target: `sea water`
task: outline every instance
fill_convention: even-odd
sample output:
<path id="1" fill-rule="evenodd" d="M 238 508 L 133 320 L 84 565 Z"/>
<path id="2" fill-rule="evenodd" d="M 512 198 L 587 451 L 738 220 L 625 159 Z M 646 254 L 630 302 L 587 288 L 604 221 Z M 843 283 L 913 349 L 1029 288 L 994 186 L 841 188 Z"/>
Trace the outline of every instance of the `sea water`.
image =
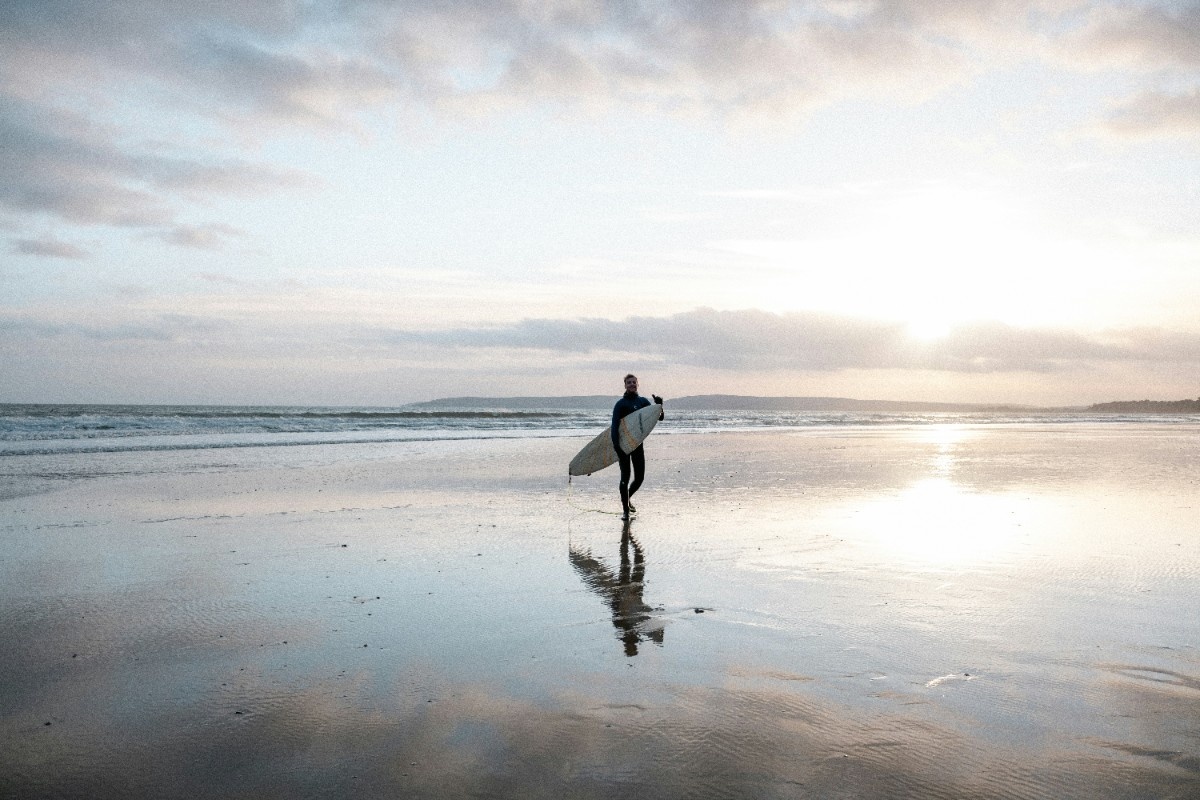
<path id="1" fill-rule="evenodd" d="M 431 410 L 406 407 L 360 407 L 0 404 L 0 458 L 16 456 L 290 446 L 324 444 L 495 438 L 564 437 L 592 435 L 610 422 L 608 412 L 594 409 L 508 409 L 460 407 Z M 1077 411 L 1040 411 L 889 413 L 672 409 L 667 402 L 667 423 L 657 429 L 656 435 L 756 429 L 791 429 L 861 426 L 1046 423 L 1064 425 L 1127 422 L 1173 424 L 1200 421 L 1200 415 L 1126 415 Z"/>

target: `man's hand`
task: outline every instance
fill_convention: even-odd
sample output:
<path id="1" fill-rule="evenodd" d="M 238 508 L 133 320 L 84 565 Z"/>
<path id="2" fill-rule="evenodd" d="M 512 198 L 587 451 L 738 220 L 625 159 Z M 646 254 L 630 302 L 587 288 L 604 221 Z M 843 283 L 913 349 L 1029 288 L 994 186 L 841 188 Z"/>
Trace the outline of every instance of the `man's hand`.
<path id="1" fill-rule="evenodd" d="M 655 404 L 662 405 L 663 403 L 663 398 L 657 395 L 652 394 L 652 398 Z"/>

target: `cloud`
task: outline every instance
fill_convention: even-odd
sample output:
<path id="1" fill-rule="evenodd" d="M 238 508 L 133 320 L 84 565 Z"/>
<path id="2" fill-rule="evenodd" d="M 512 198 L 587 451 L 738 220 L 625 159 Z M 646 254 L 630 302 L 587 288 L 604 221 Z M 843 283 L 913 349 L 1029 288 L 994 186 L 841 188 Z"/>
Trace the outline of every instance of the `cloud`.
<path id="1" fill-rule="evenodd" d="M 86 259 L 90 256 L 86 251 L 74 245 L 49 237 L 37 239 L 19 239 L 13 242 L 12 251 L 19 254 L 78 260 Z"/>
<path id="2" fill-rule="evenodd" d="M 160 314 L 145 321 L 65 321 L 35 316 L 31 314 L 7 313 L 0 315 L 0 333 L 6 338 L 17 338 L 39 340 L 64 338 L 102 342 L 136 341 L 149 342 L 176 342 L 198 335 L 206 335 L 229 327 L 227 322 L 180 314 Z"/>
<path id="3" fill-rule="evenodd" d="M 228 239 L 245 235 L 239 229 L 223 224 L 213 224 L 201 226 L 181 225 L 171 227 L 160 234 L 160 238 L 171 244 L 197 249 L 212 250 L 220 249 Z"/>
<path id="4" fill-rule="evenodd" d="M 222 115 L 261 117 L 290 122 L 338 122 L 340 111 L 385 101 L 423 104 L 512 102 L 550 98 L 571 104 L 620 100 L 667 110 L 793 113 L 850 93 L 902 87 L 920 97 L 973 69 L 968 50 L 997 40 L 1030 37 L 1034 9 L 1053 13 L 1074 4 L 1058 0 L 855 3 L 756 0 L 734 3 L 684 2 L 667 4 L 644 2 L 548 3 L 514 0 L 485 3 L 417 2 L 407 3 L 349 2 L 338 4 L 129 2 L 116 11 L 80 0 L 14 4 L 0 28 L 9 93 L 28 97 L 50 81 L 117 81 L 133 76 L 175 88 L 174 100 Z"/>
<path id="5" fill-rule="evenodd" d="M 430 330 L 383 329 L 371 323 L 317 320 L 283 322 L 271 315 L 232 313 L 227 308 L 208 314 L 186 314 L 149 311 L 114 317 L 83 313 L 72 316 L 18 311 L 0 315 L 0 333 L 10 340 L 57 342 L 161 341 L 188 345 L 200 342 L 234 360 L 252 352 L 268 359 L 302 350 L 311 358 L 360 359 L 374 363 L 451 364 L 475 372 L 551 365 L 554 370 L 588 369 L 634 357 L 645 362 L 742 374 L 777 372 L 831 373 L 874 370 L 971 374 L 1059 373 L 1089 365 L 1200 365 L 1200 335 L 1148 327 L 1085 333 L 1063 329 L 1021 328 L 997 322 L 960 325 L 938 340 L 924 340 L 911 337 L 904 322 L 811 313 L 775 313 L 754 309 L 723 311 L 704 308 L 663 317 L 637 316 L 624 319 L 526 319 L 510 324 Z M 220 273 L 197 276 L 206 281 L 244 285 Z"/>
<path id="6" fill-rule="evenodd" d="M 0 24 L 0 88 L 13 99 L 45 98 L 47 85 L 87 94 L 136 86 L 160 89 L 146 96 L 212 120 L 347 125 L 354 111 L 370 106 L 462 109 L 545 101 L 584 107 L 607 103 L 632 104 L 669 112 L 792 116 L 846 97 L 885 93 L 889 100 L 926 97 L 975 73 L 985 63 L 1000 63 L 1033 54 L 1041 40 L 1064 40 L 1074 59 L 1195 67 L 1200 61 L 1200 6 L 1196 2 L 1145 5 L 1132 9 L 1081 0 L 894 0 L 890 2 L 746 0 L 737 3 L 687 2 L 453 2 L 430 0 L 397 4 L 359 0 L 332 4 L 130 1 L 117 10 L 82 0 L 8 4 Z M 1061 21 L 1083 10 L 1083 26 L 1064 36 Z"/>
<path id="7" fill-rule="evenodd" d="M 1026 371 L 1051 372 L 1090 362 L 1157 361 L 1200 363 L 1200 336 L 1170 333 L 1151 329 L 1108 333 L 1102 338 L 1053 329 L 1022 329 L 998 323 L 961 326 L 942 339 L 925 344 L 910 339 L 901 323 L 806 313 L 776 314 L 758 310 L 726 311 L 699 309 L 666 317 L 632 317 L 622 321 L 599 319 L 529 319 L 510 325 L 421 332 L 391 331 L 384 338 L 395 344 L 421 343 L 447 348 L 536 350 L 574 354 L 633 353 L 673 363 L 728 370 L 791 370 L 823 372 L 856 369 L 910 369 L 976 373 Z"/>
<path id="8" fill-rule="evenodd" d="M 441 101 L 512 102 L 528 98 L 548 98 L 570 104 L 617 101 L 669 111 L 793 115 L 842 97 L 881 91 L 923 97 L 974 69 L 966 52 L 995 38 L 999 29 L 1018 37 L 1028 34 L 1027 3 L 978 2 L 930 3 L 762 3 L 604 3 L 570 6 L 512 2 L 499 14 L 463 13 L 461 8 L 429 3 L 416 12 L 383 21 L 380 51 L 390 54 L 425 94 L 438 94 Z"/>
<path id="9" fill-rule="evenodd" d="M 1110 4 L 1099 5 L 1092 13 L 1087 25 L 1064 41 L 1073 56 L 1099 66 L 1136 66 L 1144 69 L 1187 68 L 1192 69 L 1200 67 L 1200 2 L 1189 0 L 1185 2 L 1154 3 L 1130 7 Z"/>
<path id="10" fill-rule="evenodd" d="M 1194 334 L 1177 332 L 1149 327 L 1142 327 L 1109 332 L 1105 335 L 1112 343 L 1134 358 L 1139 360 L 1169 363 L 1194 363 L 1200 360 L 1200 337 Z"/>
<path id="11" fill-rule="evenodd" d="M 947 336 L 931 343 L 914 358 L 914 366 L 960 372 L 998 372 L 1021 371 L 1050 372 L 1078 362 L 1121 360 L 1138 357 L 1130 350 L 1117 345 L 1095 341 L 1075 332 L 1049 329 L 1022 329 L 1000 323 L 981 323 L 954 328 Z M 1200 346 L 1194 354 L 1200 358 Z"/>
<path id="12" fill-rule="evenodd" d="M 968 79 L 990 64 L 1009 63 L 1032 53 L 1041 36 L 1054 38 L 1067 12 L 1094 8 L 1072 41 L 1086 60 L 1115 59 L 1189 69 L 1197 65 L 1198 3 L 1141 6 L 1132 10 L 1070 0 L 863 0 L 704 2 L 574 2 L 418 0 L 402 4 L 356 0 L 333 3 L 131 0 L 116 7 L 80 0 L 5 3 L 0 29 L 0 207 L 23 218 L 42 215 L 67 223 L 167 230 L 166 240 L 185 246 L 213 246 L 223 237 L 211 226 L 184 227 L 179 221 L 183 208 L 210 197 L 295 186 L 304 177 L 243 159 L 213 155 L 214 129 L 237 139 L 280 126 L 353 127 L 363 109 L 463 112 L 546 102 L 568 108 L 638 107 L 678 114 L 790 119 L 846 98 L 884 97 L 889 103 L 915 101 Z M 1112 118 L 1114 131 L 1172 130 L 1194 126 L 1191 94 L 1142 98 Z M 163 149 L 148 132 L 182 141 L 186 128 L 194 143 Z"/>
<path id="13" fill-rule="evenodd" d="M 394 332 L 389 339 L 398 342 L 417 342 L 453 347 L 535 349 L 576 353 L 627 352 L 659 356 L 683 363 L 727 369 L 773 368 L 813 369 L 817 370 L 880 366 L 889 361 L 901 326 L 843 319 L 814 314 L 774 314 L 757 310 L 723 311 L 700 309 L 667 317 L 635 317 L 622 321 L 599 319 L 565 320 L 544 319 L 524 320 L 514 325 L 432 332 Z"/>
<path id="14" fill-rule="evenodd" d="M 172 0 L 130 0 L 117 9 L 80 0 L 48 0 L 40 3 L 10 3 L 0 24 L 0 47 L 9 54 L 3 61 L 8 92 L 18 97 L 40 96 L 48 80 L 66 87 L 88 82 L 116 87 L 132 78 L 171 89 L 170 101 L 206 115 L 270 118 L 286 121 L 335 121 L 332 102 L 363 102 L 367 96 L 394 83 L 379 66 L 358 55 L 357 32 L 343 38 L 354 26 L 349 12 L 355 4 L 304 4 L 280 2 L 226 2 L 185 3 Z"/>
<path id="15" fill-rule="evenodd" d="M 18 215 L 45 215 L 74 224 L 125 227 L 172 227 L 178 206 L 186 200 L 204 196 L 259 192 L 300 183 L 304 179 L 295 173 L 233 159 L 201 158 L 160 152 L 155 148 L 122 145 L 118 132 L 80 115 L 39 104 L 16 101 L 6 104 L 0 114 L 0 138 L 5 144 L 0 160 L 0 208 Z"/>
<path id="16" fill-rule="evenodd" d="M 1110 133 L 1125 136 L 1182 135 L 1200 135 L 1200 87 L 1187 92 L 1179 93 L 1147 92 L 1127 100 L 1107 117 L 1105 127 Z"/>
<path id="17" fill-rule="evenodd" d="M 1067 62 L 1100 69 L 1118 68 L 1143 73 L 1136 80 L 1145 85 L 1124 100 L 1105 116 L 1100 129 L 1109 134 L 1123 137 L 1160 135 L 1172 136 L 1200 134 L 1200 3 L 1196 0 L 1180 2 L 1153 3 L 1136 5 L 1101 5 L 1092 10 L 1082 28 L 1062 39 L 1059 47 Z"/>
<path id="18" fill-rule="evenodd" d="M 5 142 L 4 153 L 0 158 L 0 206 L 10 211 L 31 213 L 44 212 L 69 221 L 88 224 L 131 225 L 156 225 L 169 221 L 170 213 L 165 203 L 146 189 L 146 170 L 136 158 L 125 153 L 82 117 L 31 104 L 19 103 L 6 104 L 0 116 L 0 140 Z"/>

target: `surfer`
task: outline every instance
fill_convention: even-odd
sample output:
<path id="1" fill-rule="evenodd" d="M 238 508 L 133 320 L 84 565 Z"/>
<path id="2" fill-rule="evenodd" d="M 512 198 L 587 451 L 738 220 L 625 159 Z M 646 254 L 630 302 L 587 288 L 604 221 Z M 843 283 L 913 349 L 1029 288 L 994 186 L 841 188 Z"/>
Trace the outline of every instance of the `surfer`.
<path id="1" fill-rule="evenodd" d="M 614 405 L 611 432 L 612 441 L 618 457 L 620 470 L 619 492 L 623 510 L 622 519 L 627 520 L 636 510 L 630 501 L 632 496 L 640 487 L 643 480 L 645 465 L 644 445 L 640 445 L 630 453 L 624 453 L 621 448 L 619 438 L 621 419 L 638 410 L 651 405 L 651 401 L 638 394 L 638 379 L 634 374 L 627 374 L 624 379 L 625 394 Z M 660 406 L 659 420 L 663 420 L 662 398 L 652 394 L 653 401 Z M 634 478 L 630 483 L 631 470 Z"/>

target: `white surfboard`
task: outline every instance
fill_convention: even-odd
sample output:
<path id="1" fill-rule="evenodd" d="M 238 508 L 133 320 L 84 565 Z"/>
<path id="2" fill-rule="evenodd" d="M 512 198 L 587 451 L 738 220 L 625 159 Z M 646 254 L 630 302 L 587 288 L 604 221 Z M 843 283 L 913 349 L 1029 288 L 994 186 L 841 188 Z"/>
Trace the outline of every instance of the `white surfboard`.
<path id="1" fill-rule="evenodd" d="M 612 443 L 611 429 L 606 427 L 573 458 L 569 466 L 569 476 L 588 475 L 601 470 L 617 462 L 617 455 Z M 628 415 L 620 421 L 618 435 L 622 450 L 627 453 L 631 452 L 641 444 L 654 428 L 658 421 L 663 406 L 654 403 Z"/>

